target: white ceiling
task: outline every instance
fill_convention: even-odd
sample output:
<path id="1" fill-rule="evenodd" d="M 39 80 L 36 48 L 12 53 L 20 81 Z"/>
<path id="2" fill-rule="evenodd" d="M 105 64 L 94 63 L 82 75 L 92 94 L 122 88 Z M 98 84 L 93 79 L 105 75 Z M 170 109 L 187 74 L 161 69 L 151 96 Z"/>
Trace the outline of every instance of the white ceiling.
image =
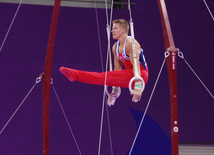
<path id="1" fill-rule="evenodd" d="M 95 1 L 96 1 L 96 7 L 99 8 L 105 8 L 105 1 L 107 1 L 108 7 L 109 9 L 111 5 L 111 0 L 66 0 L 61 0 L 61 6 L 74 7 L 83 7 L 94 8 L 95 6 Z M 22 4 L 26 4 L 41 5 L 52 5 L 54 4 L 54 0 L 23 0 L 22 3 Z M 0 3 L 19 3 L 22 1 L 20 0 L 0 0 Z"/>

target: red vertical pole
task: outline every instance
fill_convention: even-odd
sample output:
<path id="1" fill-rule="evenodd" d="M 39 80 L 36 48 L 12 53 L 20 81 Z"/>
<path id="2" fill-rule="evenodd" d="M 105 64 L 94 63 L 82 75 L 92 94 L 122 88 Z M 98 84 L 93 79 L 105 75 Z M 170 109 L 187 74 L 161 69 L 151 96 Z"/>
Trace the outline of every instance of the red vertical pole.
<path id="1" fill-rule="evenodd" d="M 45 61 L 43 79 L 43 155 L 49 155 L 49 110 L 50 92 L 51 83 L 52 67 L 53 58 L 54 44 L 58 20 L 60 7 L 61 0 L 55 0 L 53 12 L 51 25 L 48 43 L 46 56 Z"/>
<path id="2" fill-rule="evenodd" d="M 171 139 L 172 151 L 172 155 L 178 155 L 179 150 L 178 149 L 178 119 L 177 100 L 177 76 L 176 57 L 178 49 L 176 48 L 175 47 L 171 29 L 167 11 L 165 3 L 165 0 L 157 0 L 160 12 L 162 23 L 163 32 L 165 48 L 166 51 L 169 51 L 170 55 L 166 58 L 167 64 L 168 76 L 169 80 L 170 94 L 170 99 L 171 119 Z"/>

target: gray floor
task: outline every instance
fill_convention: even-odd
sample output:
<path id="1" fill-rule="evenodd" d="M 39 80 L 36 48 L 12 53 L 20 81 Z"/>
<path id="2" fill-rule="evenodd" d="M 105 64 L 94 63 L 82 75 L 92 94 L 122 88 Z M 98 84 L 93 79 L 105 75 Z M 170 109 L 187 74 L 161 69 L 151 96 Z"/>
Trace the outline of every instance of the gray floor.
<path id="1" fill-rule="evenodd" d="M 179 147 L 179 155 L 214 155 L 214 144 L 212 145 L 207 145 L 191 144 L 180 144 Z"/>

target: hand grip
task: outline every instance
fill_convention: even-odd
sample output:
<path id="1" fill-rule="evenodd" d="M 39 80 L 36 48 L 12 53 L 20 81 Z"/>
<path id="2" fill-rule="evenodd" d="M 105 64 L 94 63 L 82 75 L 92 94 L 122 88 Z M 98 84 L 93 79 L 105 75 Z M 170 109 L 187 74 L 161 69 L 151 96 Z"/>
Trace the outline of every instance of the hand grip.
<path id="1" fill-rule="evenodd" d="M 133 81 L 138 80 L 140 80 L 142 83 L 142 92 L 143 92 L 145 87 L 145 83 L 142 77 L 138 76 L 136 76 L 132 78 L 129 83 L 129 89 L 131 94 L 134 94 L 132 87 L 132 85 Z"/>
<path id="2" fill-rule="evenodd" d="M 106 84 L 105 89 L 105 91 L 108 97 L 109 95 L 110 97 L 110 94 L 108 90 L 108 86 Z M 121 93 L 121 88 L 119 86 L 119 90 L 118 97 L 119 97 Z"/>

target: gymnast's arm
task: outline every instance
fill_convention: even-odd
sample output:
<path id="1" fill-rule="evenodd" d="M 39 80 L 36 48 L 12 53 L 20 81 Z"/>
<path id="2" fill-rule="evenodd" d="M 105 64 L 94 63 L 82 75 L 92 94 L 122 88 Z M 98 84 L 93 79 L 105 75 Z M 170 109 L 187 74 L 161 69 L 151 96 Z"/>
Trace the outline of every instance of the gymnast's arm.
<path id="1" fill-rule="evenodd" d="M 122 70 L 122 62 L 118 60 L 116 52 L 116 43 L 115 43 L 112 48 L 112 50 L 114 57 L 114 71 L 121 70 Z M 117 90 L 119 90 L 119 87 L 114 87 L 116 86 L 112 87 Z"/>
<path id="2" fill-rule="evenodd" d="M 117 70 L 122 70 L 122 62 L 118 60 L 116 52 L 116 43 L 115 43 L 112 48 L 112 50 L 114 57 L 114 68 L 115 72 Z"/>
<path id="3" fill-rule="evenodd" d="M 112 89 L 113 87 L 111 94 L 109 95 L 107 103 L 109 106 L 114 105 L 114 104 L 116 100 L 117 97 L 118 99 L 120 92 L 120 87 L 113 86 Z M 122 68 L 122 64 L 118 59 L 116 53 L 116 44 L 114 44 L 112 48 L 112 51 L 114 55 L 114 68 L 115 72 L 117 70 L 121 70 Z"/>
<path id="4" fill-rule="evenodd" d="M 135 75 L 134 61 L 133 50 L 132 43 L 132 39 L 131 37 L 127 40 L 126 47 L 126 52 L 129 56 L 131 62 L 133 66 L 133 74 Z M 139 61 L 139 56 L 141 51 L 141 47 L 139 43 L 135 40 L 136 57 L 137 63 L 137 67 L 138 75 L 141 76 Z M 137 102 L 140 101 L 142 95 L 142 91 L 138 89 L 135 89 L 134 87 L 134 95 L 132 99 L 133 102 Z M 141 83 L 141 81 L 139 80 L 135 80 L 135 83 Z"/>

